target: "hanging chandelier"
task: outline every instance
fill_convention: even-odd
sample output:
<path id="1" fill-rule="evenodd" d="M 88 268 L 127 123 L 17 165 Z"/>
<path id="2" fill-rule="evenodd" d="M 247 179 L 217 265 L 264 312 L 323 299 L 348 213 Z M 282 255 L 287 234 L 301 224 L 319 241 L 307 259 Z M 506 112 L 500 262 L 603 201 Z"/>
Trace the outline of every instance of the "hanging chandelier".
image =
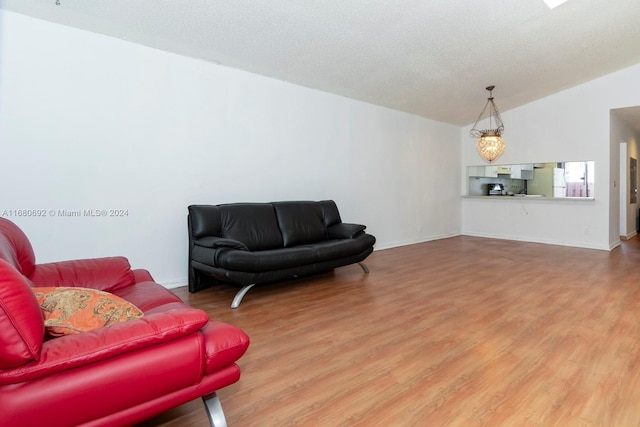
<path id="1" fill-rule="evenodd" d="M 504 131 L 504 126 L 498 110 L 494 102 L 492 91 L 496 86 L 489 86 L 485 89 L 489 91 L 489 97 L 484 107 L 470 132 L 471 137 L 478 138 L 476 145 L 477 151 L 481 158 L 490 163 L 499 158 L 504 152 L 505 148 L 505 144 L 501 135 Z M 478 129 L 478 123 L 482 118 L 489 107 L 489 129 Z"/>

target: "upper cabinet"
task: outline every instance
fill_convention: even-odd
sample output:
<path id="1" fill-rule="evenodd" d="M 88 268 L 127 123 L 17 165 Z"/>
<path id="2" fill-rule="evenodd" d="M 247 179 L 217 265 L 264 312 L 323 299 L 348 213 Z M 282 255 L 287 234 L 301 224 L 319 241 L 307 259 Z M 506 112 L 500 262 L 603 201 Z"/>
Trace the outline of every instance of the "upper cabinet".
<path id="1" fill-rule="evenodd" d="M 519 165 L 496 165 L 474 166 L 468 166 L 468 177 L 488 177 L 495 178 L 500 177 L 516 179 L 532 179 L 534 166 L 533 164 L 523 164 Z"/>
<path id="2" fill-rule="evenodd" d="M 510 165 L 511 171 L 511 179 L 524 179 L 526 180 L 533 179 L 533 171 L 534 167 L 533 164 L 521 164 L 517 165 Z"/>
<path id="3" fill-rule="evenodd" d="M 468 166 L 468 176 L 473 177 L 494 177 L 494 178 L 498 176 L 498 166 L 492 165 L 485 166 Z"/>

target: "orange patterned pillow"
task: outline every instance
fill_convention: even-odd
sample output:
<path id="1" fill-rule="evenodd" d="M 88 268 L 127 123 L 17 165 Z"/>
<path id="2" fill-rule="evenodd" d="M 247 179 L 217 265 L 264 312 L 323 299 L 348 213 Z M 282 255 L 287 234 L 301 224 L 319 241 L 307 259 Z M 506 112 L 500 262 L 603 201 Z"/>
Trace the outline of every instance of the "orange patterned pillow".
<path id="1" fill-rule="evenodd" d="M 59 336 L 93 330 L 102 327 L 132 319 L 144 317 L 142 311 L 127 301 L 110 293 L 94 289 L 74 287 L 34 287 L 33 289 L 43 314 L 46 333 L 53 336 Z"/>

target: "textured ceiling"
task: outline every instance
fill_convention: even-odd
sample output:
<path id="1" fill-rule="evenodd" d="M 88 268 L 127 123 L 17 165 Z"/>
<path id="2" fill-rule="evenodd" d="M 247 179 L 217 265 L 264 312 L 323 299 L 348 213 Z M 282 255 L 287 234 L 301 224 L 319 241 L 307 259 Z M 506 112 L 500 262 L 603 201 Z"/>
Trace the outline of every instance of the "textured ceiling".
<path id="1" fill-rule="evenodd" d="M 484 88 L 493 83 L 496 105 L 504 111 L 640 62 L 640 0 L 571 0 L 551 11 L 542 0 L 143 0 L 57 0 L 9 0 L 0 0 L 0 8 L 243 70 L 461 126 L 472 124 L 483 107 L 487 93 Z"/>

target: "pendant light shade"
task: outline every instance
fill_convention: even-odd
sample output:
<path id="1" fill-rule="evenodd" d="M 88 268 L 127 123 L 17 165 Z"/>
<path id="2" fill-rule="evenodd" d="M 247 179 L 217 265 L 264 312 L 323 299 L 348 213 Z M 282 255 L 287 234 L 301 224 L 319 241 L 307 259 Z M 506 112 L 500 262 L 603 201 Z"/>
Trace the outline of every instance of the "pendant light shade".
<path id="1" fill-rule="evenodd" d="M 496 86 L 490 86 L 486 88 L 490 93 L 487 102 L 484 107 L 470 132 L 471 137 L 478 138 L 476 146 L 478 153 L 482 159 L 490 163 L 498 159 L 504 152 L 506 147 L 503 139 L 501 135 L 504 131 L 504 126 L 498 110 L 494 102 L 492 91 Z M 488 108 L 489 112 L 489 129 L 479 129 L 478 124 L 482 119 Z"/>
<path id="2" fill-rule="evenodd" d="M 496 160 L 504 153 L 505 149 L 505 145 L 504 141 L 502 137 L 498 135 L 482 135 L 478 140 L 476 146 L 479 156 L 490 163 Z"/>

